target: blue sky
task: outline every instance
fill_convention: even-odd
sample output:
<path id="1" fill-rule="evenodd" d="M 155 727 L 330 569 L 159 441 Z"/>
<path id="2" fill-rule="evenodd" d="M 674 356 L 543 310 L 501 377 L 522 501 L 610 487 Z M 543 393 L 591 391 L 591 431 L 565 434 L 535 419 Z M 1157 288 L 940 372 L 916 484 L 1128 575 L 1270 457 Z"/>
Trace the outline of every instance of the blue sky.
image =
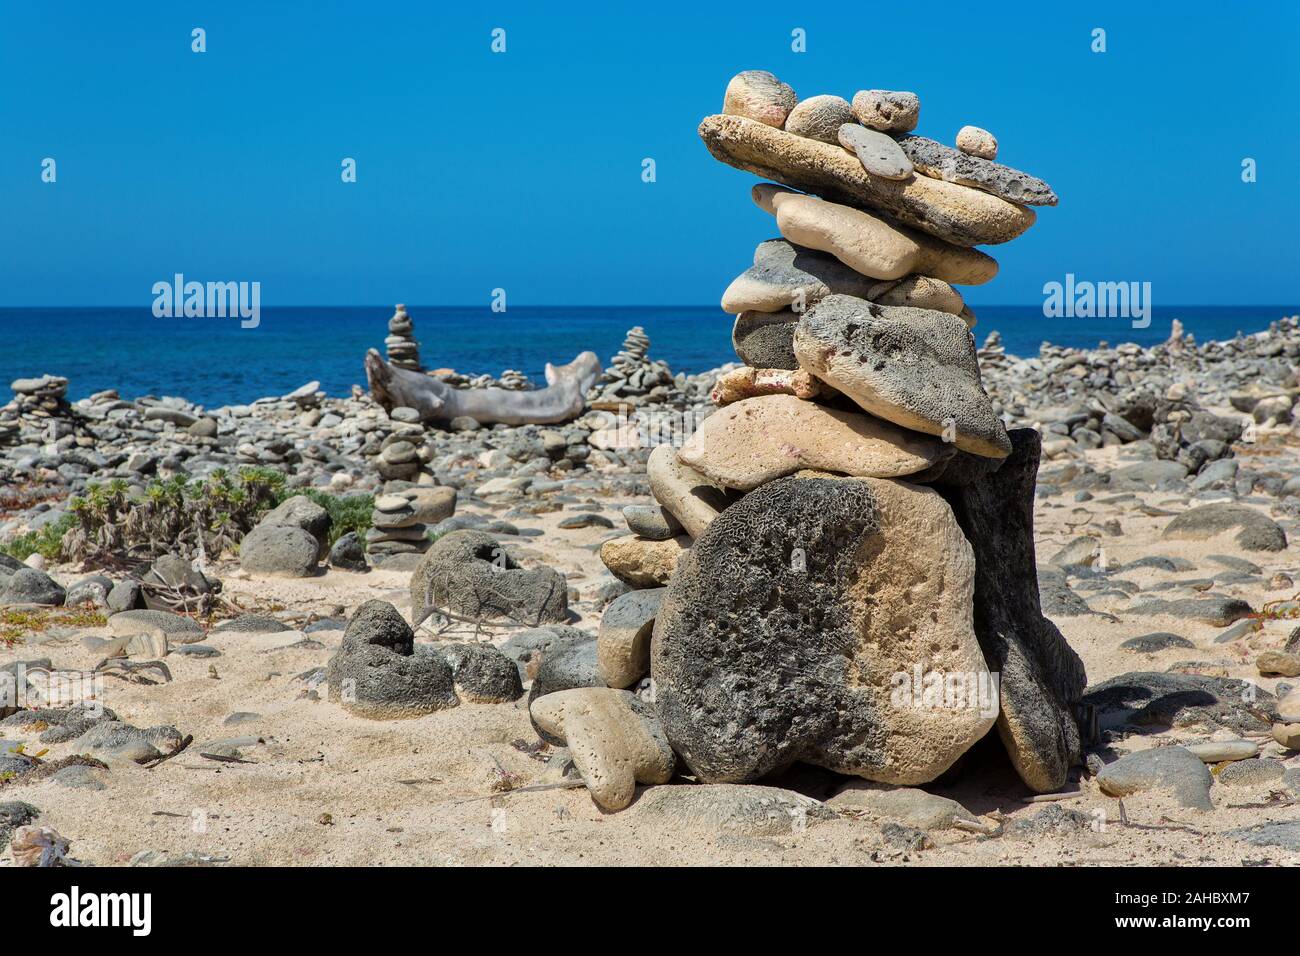
<path id="1" fill-rule="evenodd" d="M 985 248 L 1002 263 L 999 277 L 966 295 L 971 303 L 1040 303 L 1042 284 L 1072 272 L 1080 279 L 1151 281 L 1156 304 L 1296 303 L 1300 141 L 1294 51 L 1300 32 L 1300 4 L 1120 3 L 897 4 L 673 3 L 600 5 L 289 2 L 30 3 L 0 0 L 0 305 L 150 304 L 152 284 L 180 272 L 193 279 L 261 281 L 263 305 L 388 303 L 487 304 L 494 288 L 505 288 L 511 305 L 712 304 L 775 227 L 747 198 L 754 178 L 711 160 L 694 131 L 701 117 L 720 110 L 726 80 L 741 69 L 771 69 L 804 96 L 876 88 L 916 90 L 922 101 L 920 133 L 948 142 L 965 122 L 987 127 L 1001 140 L 1000 160 L 1046 179 L 1063 198 L 1012 244 Z M 356 184 L 339 180 L 343 157 L 358 161 Z M 193 27 L 207 30 L 207 53 L 190 52 Z M 57 183 L 41 183 L 42 158 L 57 160 Z M 1240 181 L 1244 157 L 1258 161 L 1258 182 Z M 491 30 L 505 28 L 507 53 L 491 53 Z M 1090 52 L 1093 28 L 1106 29 L 1107 53 Z M 657 183 L 640 180 L 644 157 L 656 159 Z M 791 52 L 793 28 L 806 30 L 807 53 Z"/>

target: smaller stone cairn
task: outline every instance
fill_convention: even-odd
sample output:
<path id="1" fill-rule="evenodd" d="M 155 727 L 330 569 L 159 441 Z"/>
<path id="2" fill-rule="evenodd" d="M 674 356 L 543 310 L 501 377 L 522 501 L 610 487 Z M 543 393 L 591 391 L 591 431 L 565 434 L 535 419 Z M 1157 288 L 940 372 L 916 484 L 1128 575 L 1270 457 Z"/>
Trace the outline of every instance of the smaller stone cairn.
<path id="1" fill-rule="evenodd" d="M 529 378 L 520 371 L 508 369 L 503 372 L 498 381 L 498 386 L 504 389 L 518 391 L 529 390 L 535 387 Z"/>
<path id="2" fill-rule="evenodd" d="M 402 368 L 419 371 L 421 367 L 418 353 L 419 343 L 413 338 L 413 324 L 404 304 L 396 304 L 394 315 L 388 321 L 389 335 L 384 339 L 389 363 Z"/>
<path id="3" fill-rule="evenodd" d="M 47 441 L 56 440 L 74 432 L 75 415 L 71 405 L 66 401 L 67 377 L 45 374 L 38 377 L 17 379 L 11 383 L 14 399 L 0 409 L 0 445 L 16 444 L 21 440 L 23 431 L 27 431 L 31 437 Z"/>
<path id="4" fill-rule="evenodd" d="M 621 350 L 611 358 L 610 366 L 603 374 L 591 393 L 594 407 L 612 404 L 636 404 L 638 399 L 647 400 L 664 397 L 674 380 L 669 366 L 665 362 L 648 359 L 650 340 L 641 325 L 628 330 Z"/>

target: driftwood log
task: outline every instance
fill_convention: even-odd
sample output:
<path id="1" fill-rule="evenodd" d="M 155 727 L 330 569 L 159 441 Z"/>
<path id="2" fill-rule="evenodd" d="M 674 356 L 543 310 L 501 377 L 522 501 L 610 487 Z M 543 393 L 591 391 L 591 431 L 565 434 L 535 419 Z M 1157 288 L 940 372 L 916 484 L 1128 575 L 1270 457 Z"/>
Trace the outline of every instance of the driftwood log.
<path id="1" fill-rule="evenodd" d="M 545 365 L 546 389 L 519 391 L 498 388 L 456 389 L 429 375 L 397 367 L 385 361 L 375 349 L 369 349 L 365 358 L 365 369 L 371 393 L 375 400 L 387 410 L 403 406 L 415 409 L 423 422 L 446 421 L 466 415 L 482 424 L 551 424 L 570 420 L 582 414 L 586 393 L 603 370 L 594 352 L 584 351 L 572 362 L 562 366 Z"/>

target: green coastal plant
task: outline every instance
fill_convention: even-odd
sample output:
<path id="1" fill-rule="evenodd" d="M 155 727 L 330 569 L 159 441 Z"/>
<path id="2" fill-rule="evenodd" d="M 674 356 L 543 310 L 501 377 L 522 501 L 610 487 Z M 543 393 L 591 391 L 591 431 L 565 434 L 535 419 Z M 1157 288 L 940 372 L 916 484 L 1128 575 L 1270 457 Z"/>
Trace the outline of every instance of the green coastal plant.
<path id="1" fill-rule="evenodd" d="M 293 496 L 303 495 L 325 509 L 332 519 L 329 544 L 350 531 L 362 534 L 370 528 L 374 497 L 366 493 L 338 496 L 312 489 L 291 488 L 284 473 L 261 467 L 246 467 L 232 473 L 224 469 L 214 470 L 206 479 L 193 481 L 178 477 L 151 481 L 140 494 L 132 495 L 129 484 L 123 478 L 88 486 L 84 494 L 69 501 L 67 513 L 44 527 L 15 538 L 0 549 L 23 561 L 34 551 L 52 561 L 65 560 L 87 562 L 117 559 L 150 559 L 171 551 L 191 555 L 201 550 L 210 557 L 237 550 L 238 543 L 266 512 Z"/>
<path id="2" fill-rule="evenodd" d="M 1 551 L 20 561 L 25 561 L 32 553 L 38 553 L 51 562 L 58 560 L 63 536 L 76 522 L 75 516 L 66 512 L 54 521 L 40 528 L 15 537 L 5 544 L 0 546 Z"/>
<path id="3" fill-rule="evenodd" d="M 370 529 L 374 506 L 374 499 L 372 495 L 364 493 L 336 496 L 313 489 L 286 489 L 276 501 L 276 505 L 289 498 L 299 495 L 306 497 L 326 510 L 332 519 L 328 542 L 331 546 L 346 533 L 355 532 L 360 536 Z"/>

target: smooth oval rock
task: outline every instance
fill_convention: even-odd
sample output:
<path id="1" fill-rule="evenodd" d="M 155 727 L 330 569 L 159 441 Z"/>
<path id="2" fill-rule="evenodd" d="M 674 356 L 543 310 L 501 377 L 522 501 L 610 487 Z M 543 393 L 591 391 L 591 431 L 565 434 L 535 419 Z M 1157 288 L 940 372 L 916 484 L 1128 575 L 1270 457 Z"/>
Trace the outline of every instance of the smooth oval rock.
<path id="1" fill-rule="evenodd" d="M 956 147 L 962 152 L 968 155 L 992 161 L 996 159 L 998 150 L 998 141 L 989 131 L 978 127 L 968 125 L 963 127 L 958 131 L 955 141 Z"/>
<path id="2" fill-rule="evenodd" d="M 838 143 L 837 132 L 842 125 L 853 122 L 853 113 L 849 102 L 841 97 L 833 95 L 817 95 L 798 102 L 788 115 L 784 127 L 786 132 L 832 144 Z"/>
<path id="3" fill-rule="evenodd" d="M 723 113 L 747 118 L 772 127 L 781 128 L 798 101 L 794 90 L 770 72 L 761 70 L 750 70 L 739 73 L 729 81 L 724 96 Z"/>
<path id="4" fill-rule="evenodd" d="M 837 410 L 789 395 L 770 395 L 732 403 L 707 418 L 677 453 L 678 460 L 715 483 L 747 492 L 773 480 L 804 469 L 825 470 L 858 477 L 903 477 L 927 470 L 952 455 L 953 447 L 933 438 L 900 429 L 872 416 Z"/>
<path id="5" fill-rule="evenodd" d="M 855 93 L 851 106 L 853 115 L 866 126 L 878 131 L 890 133 L 906 133 L 916 128 L 919 119 L 920 101 L 915 93 L 903 91 L 863 90 Z"/>
<path id="6" fill-rule="evenodd" d="M 893 138 L 878 131 L 855 123 L 846 123 L 837 131 L 837 142 L 855 154 L 866 172 L 889 179 L 898 180 L 907 178 L 913 171 L 912 163 L 901 150 Z"/>

